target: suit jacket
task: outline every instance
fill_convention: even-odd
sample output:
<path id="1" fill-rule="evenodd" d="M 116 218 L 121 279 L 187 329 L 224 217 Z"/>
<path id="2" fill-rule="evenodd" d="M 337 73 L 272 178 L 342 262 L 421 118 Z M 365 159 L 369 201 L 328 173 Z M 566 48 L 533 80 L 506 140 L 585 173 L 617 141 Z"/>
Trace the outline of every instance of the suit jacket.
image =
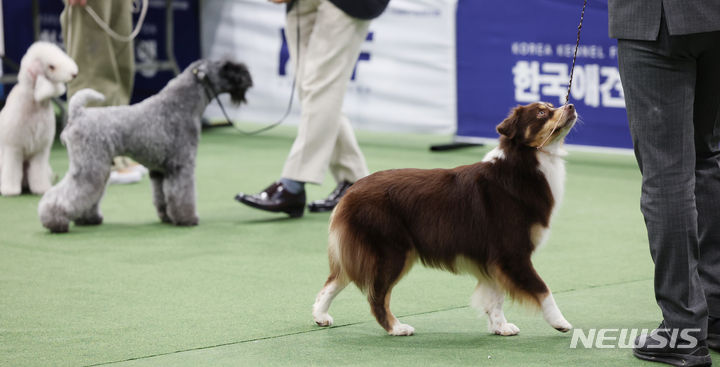
<path id="1" fill-rule="evenodd" d="M 378 17 L 386 8 L 390 0 L 328 0 L 351 17 L 368 20 Z M 289 11 L 296 1 L 294 0 L 288 4 L 287 9 Z"/>
<path id="2" fill-rule="evenodd" d="M 609 36 L 613 38 L 653 41 L 657 39 L 662 15 L 664 13 L 670 35 L 680 35 L 716 31 L 720 31 L 720 0 L 608 0 Z"/>

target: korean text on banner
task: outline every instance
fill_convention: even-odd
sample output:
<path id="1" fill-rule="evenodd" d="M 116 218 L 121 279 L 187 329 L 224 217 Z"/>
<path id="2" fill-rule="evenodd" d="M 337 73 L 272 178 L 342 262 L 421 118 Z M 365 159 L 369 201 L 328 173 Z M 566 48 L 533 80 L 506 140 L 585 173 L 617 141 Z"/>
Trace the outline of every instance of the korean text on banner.
<path id="1" fill-rule="evenodd" d="M 540 101 L 561 105 L 565 101 L 582 3 L 563 0 L 505 0 L 501 2 L 483 2 L 464 0 L 458 5 L 458 140 L 477 138 L 497 138 L 496 125 L 506 117 L 510 109 L 517 105 Z M 617 148 L 628 148 L 632 146 L 626 116 L 623 90 L 618 71 L 616 41 L 608 38 L 607 19 L 607 0 L 596 0 L 588 3 L 586 10 L 569 103 L 574 103 L 584 124 L 573 130 L 567 139 L 567 143 Z"/>

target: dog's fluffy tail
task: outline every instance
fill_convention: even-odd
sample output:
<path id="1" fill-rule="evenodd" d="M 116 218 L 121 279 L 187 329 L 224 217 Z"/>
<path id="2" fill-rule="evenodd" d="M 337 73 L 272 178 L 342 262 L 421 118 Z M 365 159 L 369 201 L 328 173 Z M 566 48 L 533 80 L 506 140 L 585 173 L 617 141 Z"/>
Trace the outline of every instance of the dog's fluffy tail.
<path id="1" fill-rule="evenodd" d="M 92 102 L 101 102 L 105 100 L 104 95 L 99 92 L 89 88 L 86 88 L 76 92 L 70 100 L 68 109 L 68 113 L 70 120 L 77 113 L 80 108 L 84 107 L 87 103 Z"/>

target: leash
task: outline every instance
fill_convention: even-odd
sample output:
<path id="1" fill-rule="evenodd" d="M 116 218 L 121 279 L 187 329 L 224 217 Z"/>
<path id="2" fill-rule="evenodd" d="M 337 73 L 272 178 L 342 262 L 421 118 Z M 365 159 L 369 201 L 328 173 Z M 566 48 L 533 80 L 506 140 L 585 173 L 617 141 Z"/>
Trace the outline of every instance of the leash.
<path id="1" fill-rule="evenodd" d="M 206 76 L 200 75 L 204 72 L 194 69 L 193 72 L 201 83 L 203 85 L 205 93 L 209 101 L 216 100 L 222 112 L 228 123 L 229 123 L 244 135 L 251 136 L 271 129 L 281 124 L 287 117 L 290 113 L 292 108 L 292 102 L 294 97 L 295 83 L 295 79 L 293 79 L 291 95 L 287 108 L 282 118 L 271 124 L 253 131 L 246 131 L 238 127 L 238 126 L 229 116 L 224 107 L 218 94 L 211 81 Z"/>
<path id="2" fill-rule="evenodd" d="M 249 136 L 256 135 L 274 128 L 283 123 L 290 114 L 292 110 L 293 101 L 295 93 L 299 62 L 300 58 L 300 23 L 299 8 L 295 9 L 296 17 L 296 37 L 295 41 L 296 45 L 296 52 L 295 69 L 293 77 L 293 81 L 291 87 L 291 92 L 286 110 L 280 119 L 266 126 L 256 130 L 248 131 L 239 128 L 238 124 L 231 119 L 225 109 L 214 87 L 209 79 L 205 78 L 200 79 L 205 87 L 205 91 L 210 101 L 214 99 L 216 100 L 221 111 L 227 122 L 243 134 Z M 294 0 L 296 7 L 298 7 L 299 0 Z M 197 74 L 196 70 L 192 71 Z"/>
<path id="3" fill-rule="evenodd" d="M 568 89 L 567 91 L 565 103 L 564 105 L 568 105 L 573 78 L 575 64 L 580 40 L 582 25 L 583 25 L 584 15 L 587 3 L 587 0 L 584 0 L 583 8 L 582 9 L 580 21 L 578 27 L 576 46 L 574 52 L 569 81 Z"/>
<path id="4" fill-rule="evenodd" d="M 584 15 L 587 3 L 587 0 L 584 0 L 577 34 L 576 44 L 572 61 L 567 92 L 566 96 L 565 101 L 562 107 L 564 107 L 568 104 L 570 95 L 574 72 L 574 69 L 580 40 L 582 25 L 583 25 Z M 564 116 L 565 112 L 565 108 L 563 108 L 560 118 L 558 118 L 558 123 L 556 123 L 551 132 L 548 136 L 538 148 L 536 149 L 541 150 L 548 141 L 557 128 L 557 126 Z"/>
<path id="5" fill-rule="evenodd" d="M 133 0 L 134 7 L 133 11 L 137 13 L 138 3 L 141 3 L 140 14 L 135 28 L 130 35 L 126 36 L 121 35 L 112 30 L 108 24 L 94 11 L 90 5 L 86 5 L 83 7 L 88 14 L 104 32 L 114 39 L 121 42 L 132 42 L 138 35 L 144 22 L 148 9 L 150 0 Z M 67 13 L 68 19 L 67 49 L 71 50 L 72 32 L 72 15 L 74 6 L 70 6 Z"/>
<path id="6" fill-rule="evenodd" d="M 291 88 L 291 93 L 287 107 L 282 117 L 274 123 L 259 129 L 251 131 L 246 131 L 240 128 L 229 116 L 215 88 L 209 79 L 199 74 L 203 73 L 197 69 L 192 70 L 196 77 L 202 84 L 209 101 L 216 100 L 221 111 L 227 122 L 233 126 L 244 135 L 255 135 L 271 129 L 283 123 L 292 111 L 292 106 L 295 93 L 299 61 L 295 64 L 295 71 Z M 137 25 L 131 34 L 127 36 L 120 35 L 112 30 L 97 14 L 88 4 L 84 8 L 102 30 L 106 32 L 110 37 L 122 42 L 132 42 L 138 35 L 145 18 L 150 0 L 133 0 L 136 8 L 138 2 L 142 2 L 142 7 Z M 296 10 L 296 40 L 297 60 L 300 59 L 300 25 L 299 10 Z M 71 49 L 72 33 L 72 27 L 69 26 L 67 40 L 67 49 Z M 74 6 L 70 6 L 68 12 L 68 24 L 72 24 L 72 14 Z"/>

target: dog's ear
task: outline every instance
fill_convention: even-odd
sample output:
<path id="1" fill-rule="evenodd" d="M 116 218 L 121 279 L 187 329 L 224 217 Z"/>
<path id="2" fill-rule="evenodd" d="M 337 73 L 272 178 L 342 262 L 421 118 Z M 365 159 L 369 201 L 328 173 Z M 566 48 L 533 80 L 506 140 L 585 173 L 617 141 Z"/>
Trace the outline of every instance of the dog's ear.
<path id="1" fill-rule="evenodd" d="M 496 127 L 498 133 L 511 139 L 514 138 L 517 132 L 519 119 L 519 106 L 512 110 L 509 116 Z"/>
<path id="2" fill-rule="evenodd" d="M 38 102 L 46 100 L 55 97 L 59 96 L 65 93 L 66 89 L 65 85 L 62 83 L 53 83 L 42 74 L 38 75 L 35 81 L 34 92 L 34 99 Z"/>
<path id="3" fill-rule="evenodd" d="M 54 89 L 53 83 L 48 80 L 44 75 L 39 75 L 35 80 L 34 93 L 34 97 L 35 101 L 39 102 L 53 97 L 55 88 Z"/>
<path id="4" fill-rule="evenodd" d="M 29 64 L 25 69 L 32 81 L 36 80 L 38 76 L 44 75 L 44 68 L 42 63 L 38 60 L 32 60 Z"/>

